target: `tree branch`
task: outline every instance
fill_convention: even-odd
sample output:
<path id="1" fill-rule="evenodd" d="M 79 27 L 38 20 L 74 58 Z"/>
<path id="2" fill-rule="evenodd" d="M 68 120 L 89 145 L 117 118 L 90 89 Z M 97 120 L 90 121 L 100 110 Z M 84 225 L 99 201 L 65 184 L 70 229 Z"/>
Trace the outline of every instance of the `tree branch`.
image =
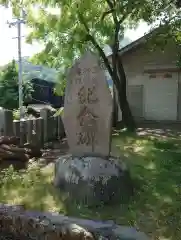
<path id="1" fill-rule="evenodd" d="M 87 33 L 91 32 L 90 31 L 88 26 L 82 14 L 78 11 L 77 10 L 78 17 L 80 21 L 84 26 Z"/>
<path id="2" fill-rule="evenodd" d="M 113 71 L 109 62 L 109 61 L 104 52 L 95 39 L 92 35 L 88 34 L 88 37 L 89 39 L 96 48 L 104 62 L 105 65 L 111 77 L 112 79 L 113 77 Z"/>
<path id="3" fill-rule="evenodd" d="M 119 21 L 120 26 L 124 21 L 128 15 L 131 15 L 129 14 L 124 14 L 120 20 Z"/>
<path id="4" fill-rule="evenodd" d="M 113 11 L 112 9 L 109 10 L 103 13 L 101 17 L 101 21 L 103 21 L 107 15 L 111 14 Z"/>
<path id="5" fill-rule="evenodd" d="M 90 33 L 90 30 L 82 14 L 78 11 L 78 15 L 79 21 L 83 24 L 85 29 L 87 33 L 88 40 L 90 40 L 95 47 L 99 53 L 104 62 L 105 65 L 111 77 L 113 78 L 113 71 L 107 57 L 106 56 L 103 50 L 99 45 L 95 39 Z"/>
<path id="6" fill-rule="evenodd" d="M 110 0 L 106 0 L 107 3 L 109 7 L 112 12 L 112 16 L 115 24 L 119 23 L 118 22 L 118 20 L 115 13 L 115 3 L 114 3 Z"/>
<path id="7" fill-rule="evenodd" d="M 112 15 L 115 27 L 114 40 L 114 42 L 112 48 L 112 57 L 113 73 L 113 78 L 115 81 L 115 82 L 119 81 L 117 69 L 117 65 L 116 60 L 117 62 L 119 47 L 119 42 L 118 38 L 120 29 L 120 23 L 121 23 L 118 19 L 115 11 L 115 7 L 116 3 L 111 1 L 112 0 L 106 0 L 107 3 L 110 9 L 111 11 L 112 9 Z"/>

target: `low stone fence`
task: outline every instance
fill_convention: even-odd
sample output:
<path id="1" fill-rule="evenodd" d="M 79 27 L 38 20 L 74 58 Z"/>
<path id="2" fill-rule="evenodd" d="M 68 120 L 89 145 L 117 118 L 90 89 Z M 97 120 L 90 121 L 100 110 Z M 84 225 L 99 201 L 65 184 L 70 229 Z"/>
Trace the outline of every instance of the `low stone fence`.
<path id="1" fill-rule="evenodd" d="M 53 116 L 50 110 L 48 109 L 42 109 L 40 112 L 40 117 L 38 118 L 24 119 L 20 121 L 18 120 L 13 120 L 13 112 L 9 110 L 4 110 L 4 109 L 0 111 L 0 136 L 15 136 L 20 138 L 20 142 L 23 144 L 27 143 L 31 143 L 41 145 L 49 141 L 60 139 L 64 136 L 64 128 L 61 116 Z"/>
<path id="2" fill-rule="evenodd" d="M 144 233 L 138 231 L 134 228 L 126 226 L 121 226 L 116 224 L 112 221 L 98 221 L 76 218 L 66 216 L 59 214 L 47 212 L 39 212 L 27 211 L 21 206 L 12 206 L 8 205 L 0 204 L 0 237 L 5 236 L 5 239 L 24 239 L 28 240 L 33 239 L 58 240 L 119 240 L 150 240 Z"/>

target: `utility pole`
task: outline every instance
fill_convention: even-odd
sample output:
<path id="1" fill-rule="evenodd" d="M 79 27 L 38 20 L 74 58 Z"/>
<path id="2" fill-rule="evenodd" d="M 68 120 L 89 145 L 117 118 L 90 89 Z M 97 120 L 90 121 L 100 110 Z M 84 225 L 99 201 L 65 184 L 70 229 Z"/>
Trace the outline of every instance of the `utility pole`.
<path id="1" fill-rule="evenodd" d="M 22 39 L 21 32 L 21 24 L 24 24 L 25 22 L 24 20 L 19 18 L 19 19 L 15 20 L 17 21 L 11 22 L 7 22 L 9 26 L 9 27 L 16 26 L 17 26 L 18 36 L 17 35 L 18 45 L 18 66 L 19 64 L 18 69 L 18 78 L 19 94 L 19 102 L 20 116 L 20 120 L 24 118 L 23 101 L 23 83 L 22 68 L 22 64 L 21 47 L 21 37 Z"/>
<path id="2" fill-rule="evenodd" d="M 23 100 L 23 81 L 22 68 L 22 64 L 21 47 L 21 37 L 22 39 L 21 32 L 21 24 L 24 24 L 25 22 L 23 18 L 25 17 L 25 13 L 22 9 L 22 17 L 17 19 L 13 22 L 7 22 L 9 25 L 10 26 L 8 27 L 17 26 L 17 31 L 18 49 L 18 64 L 19 62 L 18 71 L 18 82 L 19 100 L 20 118 L 20 144 L 23 144 L 23 140 L 24 138 L 23 134 L 24 130 L 24 125 L 23 121 L 22 121 L 24 117 Z"/>

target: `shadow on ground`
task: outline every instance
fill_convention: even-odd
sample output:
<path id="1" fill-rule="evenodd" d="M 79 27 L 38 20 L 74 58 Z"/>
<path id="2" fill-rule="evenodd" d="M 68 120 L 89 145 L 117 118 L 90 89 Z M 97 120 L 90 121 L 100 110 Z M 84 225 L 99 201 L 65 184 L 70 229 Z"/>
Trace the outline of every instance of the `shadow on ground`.
<path id="1" fill-rule="evenodd" d="M 129 204 L 111 207 L 105 206 L 92 210 L 74 203 L 66 202 L 65 205 L 66 211 L 68 215 L 74 215 L 87 218 L 107 219 L 116 221 L 117 223 L 135 226 L 150 235 L 152 239 L 166 239 L 175 240 L 180 239 L 181 231 L 180 227 L 181 223 L 181 197 L 180 193 L 181 177 L 181 142 L 180 133 L 172 130 L 152 129 L 138 129 L 138 134 L 130 134 L 122 132 L 115 132 L 113 140 L 113 149 L 118 148 L 115 152 L 116 155 L 121 155 L 124 160 L 129 165 L 135 186 L 135 193 Z"/>
<path id="2" fill-rule="evenodd" d="M 125 132 L 115 132 L 113 135 L 113 154 L 122 156 L 123 160 L 129 165 L 133 180 L 136 186 L 135 193 L 130 202 L 124 205 L 110 206 L 102 206 L 95 209 L 91 209 L 85 206 L 77 204 L 73 201 L 70 202 L 65 194 L 61 194 L 52 186 L 53 174 L 53 165 L 52 163 L 43 168 L 36 164 L 29 166 L 28 170 L 22 170 L 19 174 L 10 168 L 1 175 L 0 200 L 2 202 L 17 204 L 24 204 L 25 208 L 46 211 L 57 211 L 68 215 L 86 218 L 108 220 L 113 220 L 118 223 L 134 226 L 144 232 L 151 236 L 151 239 L 162 239 L 179 240 L 181 235 L 181 192 L 180 188 L 181 182 L 181 139 L 180 135 L 172 130 L 158 133 L 158 130 L 150 129 L 138 129 L 138 134 L 129 134 Z"/>

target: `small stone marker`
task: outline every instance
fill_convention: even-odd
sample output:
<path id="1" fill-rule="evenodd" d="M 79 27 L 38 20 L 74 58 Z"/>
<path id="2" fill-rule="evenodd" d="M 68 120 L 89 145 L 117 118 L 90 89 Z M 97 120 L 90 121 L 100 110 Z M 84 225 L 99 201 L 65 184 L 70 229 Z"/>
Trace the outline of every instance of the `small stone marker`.
<path id="1" fill-rule="evenodd" d="M 109 156 L 110 150 L 112 115 L 112 97 L 108 87 L 105 75 L 99 64 L 98 59 L 91 52 L 87 52 L 80 60 L 78 60 L 70 70 L 67 79 L 67 83 L 65 95 L 64 112 L 63 120 L 66 133 L 71 154 L 75 156 L 102 156 L 106 157 Z"/>

